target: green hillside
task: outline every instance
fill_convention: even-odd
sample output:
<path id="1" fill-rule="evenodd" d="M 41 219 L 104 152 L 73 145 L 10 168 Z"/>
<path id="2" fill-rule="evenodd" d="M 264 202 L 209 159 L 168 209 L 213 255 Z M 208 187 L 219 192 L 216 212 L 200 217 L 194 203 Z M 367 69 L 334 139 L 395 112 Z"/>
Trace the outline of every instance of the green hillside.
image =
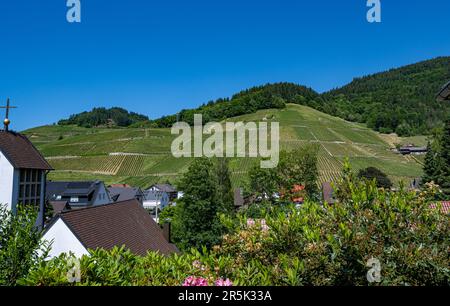
<path id="1" fill-rule="evenodd" d="M 382 132 L 389 133 L 394 132 L 402 136 L 428 134 L 432 128 L 440 126 L 450 115 L 450 103 L 440 103 L 436 101 L 436 94 L 444 84 L 450 80 L 450 57 L 440 57 L 383 72 L 355 79 L 349 84 L 322 95 L 322 104 L 315 108 L 327 113 L 350 121 L 366 123 L 369 127 Z"/>
<path id="2" fill-rule="evenodd" d="M 85 128 L 74 126 L 55 126 L 37 127 L 24 132 L 47 158 L 55 169 L 50 175 L 50 179 L 59 180 L 77 180 L 100 179 L 108 183 L 125 183 L 145 187 L 155 182 L 175 182 L 180 173 L 186 170 L 191 160 L 186 158 L 176 159 L 171 155 L 170 148 L 174 136 L 170 134 L 170 129 L 146 128 Z M 231 119 L 229 121 L 253 121 L 272 120 L 280 122 L 281 132 L 281 148 L 289 150 L 310 143 L 318 143 L 320 147 L 319 165 L 321 181 L 332 181 L 339 177 L 344 157 L 349 157 L 355 169 L 371 166 L 379 167 L 395 181 L 403 180 L 408 181 L 421 175 L 421 167 L 417 160 L 411 157 L 406 157 L 392 153 L 389 149 L 395 143 L 408 142 L 409 139 L 387 138 L 359 124 L 351 123 L 305 106 L 290 104 L 284 109 L 275 109 L 263 110 Z M 233 173 L 233 182 L 237 187 L 245 179 L 248 168 L 256 161 L 250 158 L 233 158 L 230 163 Z M 414 141 L 423 143 L 424 137 L 415 137 Z"/>

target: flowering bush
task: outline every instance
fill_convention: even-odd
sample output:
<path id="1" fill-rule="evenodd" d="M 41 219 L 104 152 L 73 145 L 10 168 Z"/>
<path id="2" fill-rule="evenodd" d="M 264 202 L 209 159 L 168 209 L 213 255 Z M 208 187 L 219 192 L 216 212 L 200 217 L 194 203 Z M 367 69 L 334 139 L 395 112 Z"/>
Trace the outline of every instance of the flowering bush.
<path id="1" fill-rule="evenodd" d="M 450 285 L 449 252 L 449 218 L 437 209 L 432 209 L 424 196 L 402 190 L 394 192 L 376 188 L 375 182 L 355 181 L 347 171 L 336 193 L 340 202 L 333 205 L 324 205 L 308 201 L 299 208 L 268 214 L 264 218 L 252 219 L 242 216 L 236 227 L 230 221 L 231 233 L 223 237 L 223 242 L 209 251 L 205 249 L 201 252 L 194 250 L 183 254 L 166 257 L 152 251 L 145 257 L 136 256 L 125 250 L 117 248 L 110 251 L 100 250 L 92 251 L 90 255 L 81 257 L 81 285 L 149 285 L 200 286 L 207 285 L 226 286 L 230 285 L 245 286 L 260 285 Z M 30 272 L 29 276 L 20 282 L 24 285 L 73 285 L 66 280 L 71 256 L 63 255 L 58 258 L 40 264 Z M 368 277 L 373 262 L 379 262 L 377 269 L 381 277 Z"/>

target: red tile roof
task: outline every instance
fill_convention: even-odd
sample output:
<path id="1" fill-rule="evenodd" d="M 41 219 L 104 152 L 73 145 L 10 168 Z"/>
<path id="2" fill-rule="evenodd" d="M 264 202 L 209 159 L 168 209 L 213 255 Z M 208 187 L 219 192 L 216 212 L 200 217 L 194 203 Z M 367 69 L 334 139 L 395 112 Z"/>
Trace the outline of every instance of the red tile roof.
<path id="1" fill-rule="evenodd" d="M 26 136 L 14 132 L 1 130 L 0 133 L 0 149 L 9 161 L 15 168 L 20 169 L 29 169 L 50 170 L 54 170 L 51 166 L 29 140 Z"/>
<path id="2" fill-rule="evenodd" d="M 445 214 L 450 214 L 450 201 L 445 201 L 437 204 L 435 203 L 430 205 L 430 208 L 434 209 L 438 208 L 438 206 L 439 204 L 441 208 L 441 212 Z"/>
<path id="3" fill-rule="evenodd" d="M 147 211 L 143 208 L 137 200 L 133 199 L 128 201 L 119 202 L 111 204 L 88 208 L 63 212 L 60 216 L 84 246 L 88 249 L 96 249 L 101 248 L 109 250 L 116 246 L 124 246 L 135 254 L 144 256 L 149 251 L 158 251 L 162 254 L 167 255 L 178 251 L 175 245 L 169 243 L 163 236 L 163 232 Z"/>

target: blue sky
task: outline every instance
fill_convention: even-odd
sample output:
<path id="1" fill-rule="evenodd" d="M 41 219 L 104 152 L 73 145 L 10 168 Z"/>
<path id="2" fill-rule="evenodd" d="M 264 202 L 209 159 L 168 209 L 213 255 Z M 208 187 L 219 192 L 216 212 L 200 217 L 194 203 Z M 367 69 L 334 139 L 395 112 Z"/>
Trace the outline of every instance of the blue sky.
<path id="1" fill-rule="evenodd" d="M 3 104 L 8 96 L 20 108 L 11 112 L 12 128 L 18 130 L 51 123 L 75 113 L 97 106 L 119 106 L 148 115 L 152 118 L 174 113 L 183 108 L 190 108 L 212 99 L 229 96 L 242 89 L 269 82 L 288 81 L 310 86 L 321 92 L 348 83 L 355 77 L 439 56 L 450 55 L 450 41 L 448 37 L 450 0 L 382 0 L 382 23 L 372 25 L 366 21 L 366 0 L 333 1 L 329 0 L 304 1 L 296 0 L 160 0 L 82 0 L 82 24 L 69 24 L 66 20 L 66 0 L 36 1 L 1 0 L 0 5 L 0 100 Z"/>

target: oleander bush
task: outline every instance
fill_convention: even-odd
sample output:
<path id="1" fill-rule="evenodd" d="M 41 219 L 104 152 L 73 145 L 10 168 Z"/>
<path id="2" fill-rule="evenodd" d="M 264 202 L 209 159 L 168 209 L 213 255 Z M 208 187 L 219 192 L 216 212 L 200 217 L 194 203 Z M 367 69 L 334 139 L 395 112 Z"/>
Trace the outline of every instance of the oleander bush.
<path id="1" fill-rule="evenodd" d="M 46 286 L 51 285 L 187 285 L 278 285 L 441 285 L 448 286 L 450 282 L 449 253 L 449 217 L 437 209 L 432 209 L 426 199 L 431 190 L 418 194 L 401 190 L 393 192 L 376 187 L 375 181 L 356 181 L 348 170 L 336 188 L 339 202 L 333 205 L 325 205 L 308 201 L 300 208 L 272 210 L 259 219 L 246 218 L 245 212 L 238 216 L 239 222 L 223 215 L 222 222 L 229 227 L 230 233 L 224 236 L 221 244 L 209 250 L 196 250 L 167 257 L 153 252 L 144 257 L 135 256 L 123 248 L 117 248 L 110 251 L 100 250 L 92 251 L 90 256 L 83 256 L 80 261 L 81 279 L 79 283 L 69 283 L 67 275 L 73 261 L 67 254 L 46 262 L 40 262 L 20 283 L 24 285 Z M 367 264 L 374 259 L 379 262 L 379 268 Z"/>

